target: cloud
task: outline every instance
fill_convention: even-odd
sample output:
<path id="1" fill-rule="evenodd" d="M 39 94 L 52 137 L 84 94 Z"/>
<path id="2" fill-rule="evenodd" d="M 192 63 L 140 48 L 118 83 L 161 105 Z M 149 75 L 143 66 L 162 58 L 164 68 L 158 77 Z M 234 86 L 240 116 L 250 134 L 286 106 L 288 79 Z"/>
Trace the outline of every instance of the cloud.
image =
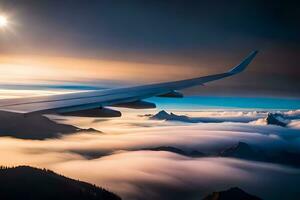
<path id="1" fill-rule="evenodd" d="M 288 126 L 291 128 L 298 129 L 299 131 L 300 127 L 300 120 L 292 120 L 289 124 Z"/>
<path id="2" fill-rule="evenodd" d="M 288 116 L 289 119 L 300 119 L 300 110 L 292 110 L 284 112 L 285 115 Z"/>
<path id="3" fill-rule="evenodd" d="M 174 121 L 188 123 L 220 123 L 229 122 L 246 123 L 250 123 L 258 125 L 266 125 L 271 123 L 267 123 L 267 119 L 271 116 L 279 121 L 283 122 L 287 124 L 292 120 L 300 119 L 300 114 L 299 110 L 291 111 L 260 111 L 229 111 L 197 112 L 192 112 L 194 115 L 190 116 L 189 117 L 190 111 L 189 114 L 180 114 L 183 112 L 179 112 L 179 114 L 171 112 L 169 113 L 163 110 L 162 110 L 155 114 L 151 114 L 141 115 L 139 116 L 147 118 L 154 120 L 159 120 Z M 194 116 L 196 114 L 199 116 Z"/>
<path id="4" fill-rule="evenodd" d="M 238 186 L 250 193 L 266 199 L 294 199 L 298 190 L 296 186 L 300 184 L 300 169 L 280 165 L 226 158 L 191 158 L 168 152 L 140 151 L 142 148 L 162 146 L 172 146 L 179 147 L 185 150 L 197 150 L 207 152 L 214 152 L 242 141 L 276 152 L 283 149 L 300 153 L 300 133 L 297 127 L 297 120 L 292 120 L 293 127 L 284 128 L 270 125 L 234 122 L 189 124 L 149 120 L 137 116 L 137 112 L 131 112 L 121 118 L 102 121 L 98 121 L 92 118 L 76 118 L 51 116 L 61 122 L 84 128 L 92 127 L 104 131 L 104 134 L 94 133 L 83 133 L 70 135 L 57 139 L 49 139 L 41 141 L 16 139 L 7 137 L 0 137 L 0 165 L 17 165 L 24 164 L 49 168 L 67 176 L 86 181 L 102 186 L 119 194 L 125 199 L 199 199 L 212 191 L 226 189 L 233 186 Z M 254 117 L 264 115 L 260 112 L 228 111 L 230 112 L 210 112 L 204 113 L 188 112 L 189 116 L 220 116 L 225 117 L 239 116 Z M 95 154 L 98 158 L 91 159 L 90 154 Z"/>
<path id="5" fill-rule="evenodd" d="M 1 163 L 7 165 L 7 164 L 16 165 L 21 163 L 36 166 L 49 168 L 67 176 L 90 182 L 104 187 L 116 192 L 126 199 L 183 199 L 181 198 L 190 199 L 203 196 L 212 191 L 238 185 L 251 193 L 264 197 L 276 197 L 280 192 L 285 194 L 290 200 L 297 191 L 296 185 L 300 184 L 300 170 L 277 165 L 223 158 L 207 158 L 193 159 L 167 152 L 140 151 L 126 152 L 126 151 L 92 160 L 88 160 L 78 154 L 70 153 L 64 151 L 52 152 L 54 141 L 47 141 L 49 143 L 39 144 L 44 141 L 33 141 L 31 144 L 26 141 L 8 138 L 1 138 Z M 285 191 L 275 189 L 283 183 Z M 49 150 L 45 149 L 42 150 L 37 147 L 46 146 L 50 146 Z M 34 152 L 32 146 L 36 147 L 38 152 Z M 82 144 L 87 148 L 88 144 Z M 262 189 L 261 184 L 265 187 Z"/>
<path id="6" fill-rule="evenodd" d="M 288 168 L 270 164 L 244 161 L 233 159 L 213 158 L 190 159 L 172 153 L 162 152 L 137 151 L 135 152 L 126 152 L 93 160 L 68 161 L 54 166 L 53 169 L 67 175 L 85 180 L 99 185 L 103 185 L 120 194 L 127 199 L 183 199 L 181 198 L 190 199 L 199 197 L 218 188 L 225 188 L 236 185 L 247 188 L 249 191 L 262 197 L 267 197 L 267 194 L 272 192 L 272 197 L 278 195 L 280 191 L 276 192 L 276 187 L 284 183 L 287 188 L 287 198 L 292 199 L 293 195 L 297 193 L 297 183 L 300 183 L 300 170 Z M 261 181 L 265 188 L 256 183 Z M 289 176 L 295 176 L 291 180 Z"/>

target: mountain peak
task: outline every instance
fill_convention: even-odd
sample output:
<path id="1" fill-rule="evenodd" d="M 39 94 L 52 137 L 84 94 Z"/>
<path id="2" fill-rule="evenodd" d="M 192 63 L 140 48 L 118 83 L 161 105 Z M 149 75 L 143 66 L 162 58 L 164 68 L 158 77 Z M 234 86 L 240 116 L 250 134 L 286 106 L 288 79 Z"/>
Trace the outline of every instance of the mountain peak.
<path id="1" fill-rule="evenodd" d="M 187 116 L 183 115 L 177 115 L 171 112 L 170 114 L 163 110 L 159 112 L 151 117 L 150 118 L 150 119 L 161 120 L 176 121 L 181 122 L 196 123 L 194 122 L 198 122 L 193 119 Z"/>
<path id="2" fill-rule="evenodd" d="M 226 149 L 219 154 L 220 156 L 229 157 L 247 158 L 250 158 L 255 157 L 256 152 L 253 149 L 249 144 L 240 141 L 237 145 L 230 147 Z"/>
<path id="3" fill-rule="evenodd" d="M 250 145 L 244 142 L 241 141 L 240 140 L 236 146 L 237 149 L 251 149 Z"/>
<path id="4" fill-rule="evenodd" d="M 168 117 L 170 116 L 165 110 L 162 110 L 160 111 L 156 114 L 151 117 L 151 119 L 165 120 L 170 118 Z"/>
<path id="5" fill-rule="evenodd" d="M 237 187 L 233 187 L 225 191 L 214 192 L 203 199 L 204 200 L 261 200 L 260 198 L 253 195 L 247 193 L 241 189 Z"/>
<path id="6" fill-rule="evenodd" d="M 267 114 L 266 120 L 267 124 L 277 125 L 280 126 L 285 127 L 289 122 L 289 120 L 287 120 L 283 117 L 285 116 L 279 113 L 268 113 L 268 116 Z"/>

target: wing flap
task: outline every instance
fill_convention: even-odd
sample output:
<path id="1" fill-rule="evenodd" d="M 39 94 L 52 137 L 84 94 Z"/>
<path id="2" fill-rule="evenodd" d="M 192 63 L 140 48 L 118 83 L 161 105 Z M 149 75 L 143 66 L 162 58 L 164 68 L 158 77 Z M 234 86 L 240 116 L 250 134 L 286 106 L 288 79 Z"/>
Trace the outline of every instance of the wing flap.
<path id="1" fill-rule="evenodd" d="M 119 111 L 107 108 L 101 108 L 97 107 L 99 108 L 87 109 L 75 111 L 63 112 L 64 111 L 60 112 L 58 110 L 58 114 L 66 116 L 86 117 L 119 117 L 121 116 L 121 112 Z"/>
<path id="2" fill-rule="evenodd" d="M 145 101 L 139 100 L 137 101 L 129 102 L 125 103 L 121 103 L 112 105 L 114 107 L 133 108 L 131 109 L 149 109 L 156 108 L 156 105 L 153 103 Z"/>

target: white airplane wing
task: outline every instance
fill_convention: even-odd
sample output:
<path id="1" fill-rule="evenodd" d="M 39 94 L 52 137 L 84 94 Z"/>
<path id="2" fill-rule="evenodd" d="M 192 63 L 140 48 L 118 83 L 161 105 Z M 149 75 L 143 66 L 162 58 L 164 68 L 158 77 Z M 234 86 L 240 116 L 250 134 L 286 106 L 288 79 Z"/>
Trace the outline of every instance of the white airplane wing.
<path id="1" fill-rule="evenodd" d="M 237 66 L 227 72 L 223 73 L 190 79 L 170 82 L 152 84 L 132 87 L 127 87 L 121 88 L 100 90 L 57 95 L 27 98 L 7 99 L 0 100 L 0 110 L 21 113 L 53 113 L 77 116 L 93 116 L 106 117 L 120 116 L 121 112 L 105 108 L 107 106 L 135 108 L 154 108 L 155 104 L 143 101 L 142 100 L 153 96 L 170 97 L 181 97 L 181 94 L 175 91 L 217 80 L 237 74 L 243 71 L 256 55 L 258 51 L 253 51 Z"/>

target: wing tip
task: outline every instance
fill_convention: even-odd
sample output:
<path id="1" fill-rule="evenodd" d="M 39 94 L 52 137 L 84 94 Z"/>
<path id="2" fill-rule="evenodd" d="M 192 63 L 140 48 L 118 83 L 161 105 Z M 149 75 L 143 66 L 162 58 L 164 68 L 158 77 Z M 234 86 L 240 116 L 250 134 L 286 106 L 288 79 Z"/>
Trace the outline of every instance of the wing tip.
<path id="1" fill-rule="evenodd" d="M 258 52 L 258 50 L 255 50 L 253 51 L 238 65 L 233 68 L 229 71 L 228 72 L 228 73 L 233 74 L 239 73 L 245 70 L 246 68 L 251 62 L 254 58 Z"/>

